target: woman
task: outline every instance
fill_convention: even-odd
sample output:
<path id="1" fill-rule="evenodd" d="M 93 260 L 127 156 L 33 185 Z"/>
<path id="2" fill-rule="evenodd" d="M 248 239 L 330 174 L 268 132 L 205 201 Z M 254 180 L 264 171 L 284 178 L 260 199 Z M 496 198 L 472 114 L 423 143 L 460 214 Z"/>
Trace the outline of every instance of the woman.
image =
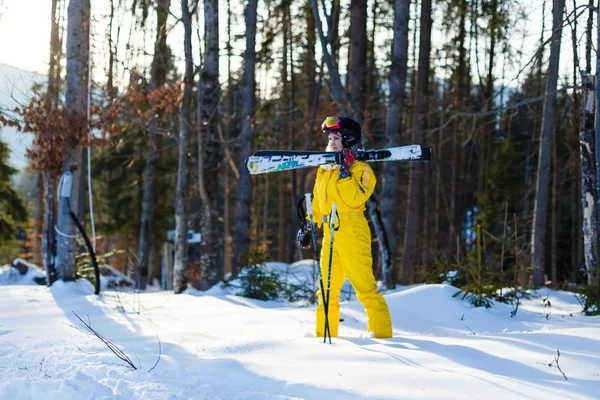
<path id="1" fill-rule="evenodd" d="M 377 338 L 392 338 L 392 326 L 388 307 L 384 298 L 378 291 L 372 269 L 371 238 L 370 230 L 364 214 L 366 202 L 373 192 L 376 183 L 376 179 L 370 166 L 364 162 L 356 161 L 356 155 L 361 136 L 361 125 L 354 120 L 344 117 L 329 117 L 323 122 L 322 129 L 328 136 L 327 151 L 344 152 L 345 163 L 341 165 L 331 165 L 321 166 L 317 172 L 313 193 L 313 216 L 315 223 L 321 226 L 328 218 L 333 204 L 336 203 L 338 219 L 334 239 L 330 284 L 328 319 L 331 337 L 337 337 L 340 315 L 339 297 L 344 280 L 348 278 L 365 310 L 368 318 L 368 330 Z M 323 282 L 326 291 L 330 251 L 330 229 L 324 229 L 324 235 L 320 261 Z M 316 335 L 320 337 L 324 336 L 325 317 L 323 303 L 323 294 L 319 289 L 317 293 L 320 302 L 316 309 Z M 306 223 L 298 236 L 299 246 L 311 236 Z"/>

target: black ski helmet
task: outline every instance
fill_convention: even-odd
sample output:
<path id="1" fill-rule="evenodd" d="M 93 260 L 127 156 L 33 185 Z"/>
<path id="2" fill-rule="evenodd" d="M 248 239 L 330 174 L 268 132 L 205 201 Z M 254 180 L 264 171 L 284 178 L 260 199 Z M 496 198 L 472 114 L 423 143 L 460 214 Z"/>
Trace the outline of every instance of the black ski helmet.
<path id="1" fill-rule="evenodd" d="M 322 125 L 322 131 L 327 134 L 331 132 L 338 132 L 342 134 L 342 143 L 345 148 L 349 148 L 355 145 L 360 145 L 361 139 L 361 125 L 352 119 L 347 117 L 328 116 L 324 121 Z"/>

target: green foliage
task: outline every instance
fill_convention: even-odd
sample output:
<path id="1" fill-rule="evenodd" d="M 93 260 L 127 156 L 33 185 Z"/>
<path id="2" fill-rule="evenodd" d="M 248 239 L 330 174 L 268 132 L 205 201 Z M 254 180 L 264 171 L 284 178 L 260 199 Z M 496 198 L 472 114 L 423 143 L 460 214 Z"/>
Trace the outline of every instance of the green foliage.
<path id="1" fill-rule="evenodd" d="M 24 202 L 21 197 L 15 190 L 12 185 L 11 178 L 19 172 L 8 164 L 9 150 L 8 146 L 4 142 L 0 141 L 0 248 L 4 248 L 4 252 L 14 248 L 14 242 L 16 238 L 19 224 L 28 222 L 28 214 Z M 18 255 L 14 253 L 13 257 Z"/>
<path id="2" fill-rule="evenodd" d="M 434 255 L 434 262 L 427 266 L 424 279 L 426 283 L 449 283 L 454 286 L 459 288 L 467 284 L 466 275 L 467 277 L 467 271 L 470 267 L 466 265 L 456 263 L 452 263 L 449 261 Z"/>
<path id="3" fill-rule="evenodd" d="M 498 268 L 493 268 L 491 262 L 482 262 L 482 255 L 481 236 L 483 232 L 479 224 L 477 227 L 477 248 L 472 250 L 469 254 L 468 262 L 457 269 L 459 272 L 453 281 L 460 282 L 467 281 L 463 285 L 457 285 L 460 290 L 453 296 L 456 297 L 462 294 L 461 299 L 469 301 L 473 306 L 489 308 L 493 306 L 494 301 L 513 305 L 512 317 L 516 316 L 521 299 L 530 297 L 528 293 L 514 287 L 514 271 L 503 271 Z"/>
<path id="4" fill-rule="evenodd" d="M 239 277 L 243 291 L 242 296 L 260 300 L 273 300 L 279 298 L 279 293 L 282 289 L 282 284 L 278 275 L 275 271 L 269 270 L 262 265 L 254 265 L 252 266 L 246 267 Z"/>
<path id="5" fill-rule="evenodd" d="M 17 256 L 23 252 L 23 242 L 16 240 L 9 240 L 11 241 L 4 242 L 4 241 L 0 243 L 0 265 L 9 265 Z"/>
<path id="6" fill-rule="evenodd" d="M 483 306 L 486 308 L 490 308 L 493 304 L 493 300 L 497 291 L 497 287 L 486 278 L 484 283 L 481 279 L 474 278 L 474 274 L 473 271 L 468 269 L 468 273 L 470 276 L 469 283 L 461 287 L 459 291 L 452 297 L 456 297 L 462 293 L 461 299 L 466 300 L 474 306 L 479 307 Z"/>
<path id="7" fill-rule="evenodd" d="M 600 277 L 596 277 L 591 285 L 587 285 L 581 288 L 579 292 L 581 297 L 582 297 L 583 311 L 586 315 L 591 316 L 595 316 L 600 315 Z"/>
<path id="8" fill-rule="evenodd" d="M 225 281 L 224 286 L 241 289 L 240 295 L 246 297 L 264 301 L 273 300 L 282 300 L 293 302 L 304 300 L 311 301 L 314 296 L 313 288 L 305 285 L 290 282 L 288 275 L 265 266 L 270 257 L 269 252 L 265 249 L 257 249 L 249 254 L 250 265 L 244 268 L 237 276 Z"/>
<path id="9" fill-rule="evenodd" d="M 92 285 L 95 285 L 95 273 L 90 254 L 89 252 L 85 252 L 76 256 L 77 276 L 80 278 L 86 279 L 92 283 Z M 108 252 L 100 254 L 95 254 L 97 263 L 100 269 L 103 264 L 108 264 L 108 259 L 112 256 L 125 253 L 125 250 L 117 250 L 115 249 Z"/>

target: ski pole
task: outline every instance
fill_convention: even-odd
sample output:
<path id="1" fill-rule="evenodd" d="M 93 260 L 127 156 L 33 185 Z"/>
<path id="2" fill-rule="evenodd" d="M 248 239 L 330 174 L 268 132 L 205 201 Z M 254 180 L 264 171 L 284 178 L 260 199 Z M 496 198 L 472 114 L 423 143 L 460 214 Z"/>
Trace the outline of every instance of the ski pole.
<path id="1" fill-rule="evenodd" d="M 331 274 L 333 253 L 334 233 L 335 229 L 336 215 L 336 204 L 333 202 L 330 218 L 329 217 L 330 223 L 330 244 L 328 266 L 328 270 L 327 293 L 327 299 L 324 303 L 325 309 L 325 315 L 328 316 L 328 311 L 330 291 Z M 329 342 L 331 345 L 331 335 L 329 330 Z M 327 316 L 326 318 L 326 324 L 328 324 Z M 325 343 L 325 337 L 324 340 Z"/>
<path id="2" fill-rule="evenodd" d="M 306 192 L 305 197 L 307 212 L 309 216 L 309 220 L 311 227 L 312 239 L 313 243 L 313 247 L 315 254 L 315 259 L 317 264 L 317 268 L 319 275 L 319 281 L 321 293 L 321 299 L 322 299 L 325 312 L 325 325 L 324 338 L 328 332 L 331 337 L 330 332 L 328 320 L 328 310 L 327 306 L 325 302 L 325 292 L 324 288 L 323 279 L 320 266 L 320 260 L 317 241 L 316 236 L 316 231 L 314 223 L 312 207 L 311 194 Z"/>

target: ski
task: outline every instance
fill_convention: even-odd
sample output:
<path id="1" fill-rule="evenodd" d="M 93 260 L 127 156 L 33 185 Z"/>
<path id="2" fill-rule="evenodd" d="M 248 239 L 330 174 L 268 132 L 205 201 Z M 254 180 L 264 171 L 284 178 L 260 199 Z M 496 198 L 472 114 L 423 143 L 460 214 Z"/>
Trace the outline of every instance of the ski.
<path id="1" fill-rule="evenodd" d="M 245 160 L 245 164 L 247 171 L 252 175 L 318 166 L 326 164 L 343 164 L 343 152 L 335 152 L 299 151 L 283 150 L 263 150 L 255 153 Z M 431 148 L 418 145 L 409 145 L 396 147 L 378 149 L 362 150 L 357 152 L 357 160 L 369 162 L 388 161 L 427 161 L 431 159 Z"/>

